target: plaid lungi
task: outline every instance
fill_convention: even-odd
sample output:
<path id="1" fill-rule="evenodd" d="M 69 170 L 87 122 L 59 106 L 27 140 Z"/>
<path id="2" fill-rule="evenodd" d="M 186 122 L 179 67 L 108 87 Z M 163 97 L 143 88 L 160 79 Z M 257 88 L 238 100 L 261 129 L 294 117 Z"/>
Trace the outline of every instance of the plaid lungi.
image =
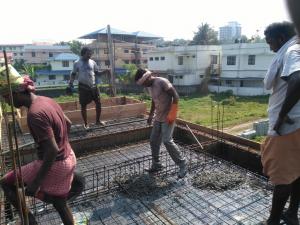
<path id="1" fill-rule="evenodd" d="M 53 196 L 62 197 L 66 197 L 70 189 L 76 164 L 76 158 L 74 153 L 71 149 L 69 156 L 63 160 L 57 161 L 54 162 L 45 178 L 42 183 L 40 187 L 39 192 L 46 193 L 47 194 Z M 36 160 L 32 162 L 21 167 L 22 176 L 23 180 L 25 186 L 30 184 L 36 176 L 42 164 L 43 160 Z M 9 184 L 15 184 L 15 175 L 14 171 L 9 171 L 5 176 L 5 181 Z M 19 172 L 17 172 L 19 180 L 20 178 Z M 42 196 L 41 193 L 35 197 Z"/>

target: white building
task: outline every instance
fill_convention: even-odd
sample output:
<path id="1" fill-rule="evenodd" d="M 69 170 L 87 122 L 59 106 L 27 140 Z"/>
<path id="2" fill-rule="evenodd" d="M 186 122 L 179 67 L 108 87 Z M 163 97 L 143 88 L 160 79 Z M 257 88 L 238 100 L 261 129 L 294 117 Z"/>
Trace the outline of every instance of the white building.
<path id="1" fill-rule="evenodd" d="M 210 71 L 217 73 L 217 70 L 213 71 L 212 68 L 216 69 L 219 63 L 220 56 L 221 50 L 221 46 L 211 45 L 203 46 L 205 45 L 199 45 L 195 46 L 177 46 L 158 48 L 148 53 L 148 67 L 150 70 L 159 72 L 160 74 L 164 74 L 168 76 L 169 80 L 175 85 L 183 86 L 200 85 L 202 80 Z"/>
<path id="2" fill-rule="evenodd" d="M 51 69 L 47 70 L 42 70 L 36 71 L 36 75 L 37 75 L 35 83 L 38 86 L 54 86 L 65 85 L 69 82 L 71 70 L 73 69 L 74 62 L 80 57 L 72 53 L 62 53 L 58 55 L 49 59 L 48 60 L 48 64 L 50 65 Z"/>
<path id="3" fill-rule="evenodd" d="M 236 44 L 222 45 L 222 54 L 221 73 L 220 77 L 214 76 L 212 79 L 209 86 L 209 90 L 215 92 L 223 92 L 228 90 L 232 90 L 235 95 L 251 96 L 268 94 L 269 92 L 264 89 L 263 84 L 263 80 L 273 57 L 274 53 L 270 51 L 268 44 L 264 43 L 240 43 Z"/>
<path id="4" fill-rule="evenodd" d="M 232 21 L 233 22 L 229 22 L 228 25 L 224 26 L 219 28 L 219 40 L 222 42 L 233 41 L 233 40 L 241 38 L 241 26 L 238 22 Z"/>

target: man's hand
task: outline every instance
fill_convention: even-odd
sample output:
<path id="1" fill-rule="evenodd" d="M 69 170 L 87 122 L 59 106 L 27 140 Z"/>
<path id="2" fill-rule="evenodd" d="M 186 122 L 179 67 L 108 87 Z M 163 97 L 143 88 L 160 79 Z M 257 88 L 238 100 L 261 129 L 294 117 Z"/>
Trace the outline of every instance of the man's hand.
<path id="1" fill-rule="evenodd" d="M 153 114 L 150 114 L 147 120 L 147 124 L 150 125 L 151 125 L 153 118 Z"/>
<path id="2" fill-rule="evenodd" d="M 178 104 L 174 104 L 174 102 L 171 106 L 171 108 L 167 116 L 166 122 L 169 124 L 171 124 L 176 120 L 178 108 Z"/>
<path id="3" fill-rule="evenodd" d="M 295 122 L 288 117 L 289 116 L 281 117 L 279 116 L 275 124 L 273 129 L 275 130 L 278 135 L 281 135 L 279 130 L 280 130 L 281 127 L 283 123 L 292 124 Z"/>
<path id="4" fill-rule="evenodd" d="M 29 185 L 27 186 L 25 190 L 25 194 L 28 196 L 34 196 L 32 197 L 36 196 L 36 195 L 40 188 L 40 184 L 39 186 L 38 182 L 34 181 Z"/>

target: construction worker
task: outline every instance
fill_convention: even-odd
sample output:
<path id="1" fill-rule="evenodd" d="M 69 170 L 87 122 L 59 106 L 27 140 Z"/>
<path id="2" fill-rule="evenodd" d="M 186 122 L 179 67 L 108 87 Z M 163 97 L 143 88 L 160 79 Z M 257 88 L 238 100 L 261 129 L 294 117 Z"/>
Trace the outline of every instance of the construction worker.
<path id="1" fill-rule="evenodd" d="M 71 73 L 69 84 L 71 90 L 72 89 L 74 80 L 78 74 L 78 81 L 79 83 L 78 88 L 79 96 L 79 100 L 81 107 L 81 111 L 82 117 L 84 121 L 84 129 L 88 129 L 89 127 L 87 119 L 87 105 L 94 100 L 96 109 L 96 120 L 95 125 L 105 125 L 105 123 L 100 120 L 101 112 L 101 108 L 100 93 L 99 89 L 96 84 L 96 79 L 95 75 L 100 75 L 108 72 L 108 70 L 103 70 L 105 71 L 100 72 L 98 67 L 95 61 L 91 59 L 92 54 L 92 50 L 88 47 L 83 47 L 81 50 L 81 58 L 74 63 L 73 70 Z"/>
<path id="2" fill-rule="evenodd" d="M 152 165 L 149 171 L 150 173 L 157 172 L 162 170 L 162 165 L 159 158 L 160 146 L 163 141 L 166 148 L 174 162 L 179 166 L 179 170 L 178 177 L 182 178 L 186 175 L 187 171 L 187 164 L 185 159 L 180 151 L 178 147 L 173 140 L 173 134 L 178 108 L 178 104 L 179 98 L 178 94 L 172 84 L 166 79 L 161 77 L 157 77 L 153 76 L 152 72 L 147 70 L 142 69 L 138 69 L 135 76 L 135 80 L 137 84 L 146 87 L 149 91 L 152 98 L 150 113 L 147 121 L 150 126 L 154 117 L 154 122 L 150 138 L 150 142 L 152 154 Z M 155 111 L 155 117 L 153 116 Z"/>
<path id="3" fill-rule="evenodd" d="M 39 96 L 34 94 L 34 85 L 28 76 L 22 77 L 11 67 L 10 67 L 11 81 L 13 104 L 16 108 L 24 106 L 28 108 L 27 119 L 30 132 L 38 146 L 37 151 L 38 159 L 21 167 L 21 174 L 17 171 L 17 177 L 14 171 L 10 171 L 1 179 L 0 183 L 6 198 L 15 208 L 19 210 L 16 192 L 16 177 L 20 179 L 22 173 L 22 179 L 26 188 L 24 194 L 35 197 L 47 203 L 51 203 L 58 212 L 64 224 L 73 225 L 74 221 L 70 208 L 68 207 L 67 200 L 78 195 L 83 190 L 84 184 L 84 180 L 77 177 L 73 180 L 76 163 L 76 157 L 69 143 L 68 134 L 71 124 L 70 120 L 66 117 L 61 108 L 55 101 L 47 97 Z M 0 82 L 0 94 L 8 104 L 10 104 L 7 83 Z M 29 224 L 38 224 L 32 213 L 27 208 L 28 212 Z M 1 80 L 5 75 L 5 71 L 2 69 L 0 76 Z"/>
<path id="4" fill-rule="evenodd" d="M 276 54 L 272 61 L 264 80 L 265 89 L 272 90 L 269 100 L 268 110 L 269 124 L 268 136 L 262 145 L 261 152 L 263 171 L 274 185 L 272 205 L 270 215 L 265 224 L 274 225 L 279 225 L 282 218 L 288 224 L 299 225 L 298 212 L 300 197 L 300 100 L 300 50 L 299 37 L 295 36 L 294 25 L 288 22 L 274 23 L 268 26 L 264 33 L 271 50 L 275 52 Z M 286 203 L 290 196 L 289 208 L 283 212 Z"/>

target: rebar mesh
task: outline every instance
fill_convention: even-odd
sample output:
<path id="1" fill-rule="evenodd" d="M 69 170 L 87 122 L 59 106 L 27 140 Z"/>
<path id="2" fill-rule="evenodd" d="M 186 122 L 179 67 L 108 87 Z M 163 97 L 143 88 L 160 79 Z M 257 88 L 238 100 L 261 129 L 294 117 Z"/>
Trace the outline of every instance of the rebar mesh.
<path id="1" fill-rule="evenodd" d="M 180 144 L 181 148 L 189 162 L 189 173 L 186 179 L 177 180 L 177 167 L 170 158 L 163 146 L 161 156 L 164 168 L 160 173 L 151 176 L 144 171 L 151 165 L 150 146 L 145 142 L 113 149 L 112 151 L 98 153 L 78 159 L 78 168 L 84 173 L 87 182 L 85 192 L 74 201 L 70 203 L 74 216 L 78 222 L 93 224 L 255 224 L 268 217 L 271 200 L 272 187 L 265 178 L 250 172 L 231 163 L 199 151 L 193 146 Z M 202 174 L 222 171 L 238 173 L 243 180 L 235 186 L 225 189 L 211 188 L 205 185 L 196 187 L 193 183 L 193 178 Z M 34 210 L 40 224 L 61 224 L 58 214 L 51 206 L 36 202 Z M 143 193 L 127 185 L 124 181 L 132 179 L 144 181 L 144 179 L 156 182 L 156 188 L 147 194 Z M 165 186 L 160 185 L 163 181 Z"/>

